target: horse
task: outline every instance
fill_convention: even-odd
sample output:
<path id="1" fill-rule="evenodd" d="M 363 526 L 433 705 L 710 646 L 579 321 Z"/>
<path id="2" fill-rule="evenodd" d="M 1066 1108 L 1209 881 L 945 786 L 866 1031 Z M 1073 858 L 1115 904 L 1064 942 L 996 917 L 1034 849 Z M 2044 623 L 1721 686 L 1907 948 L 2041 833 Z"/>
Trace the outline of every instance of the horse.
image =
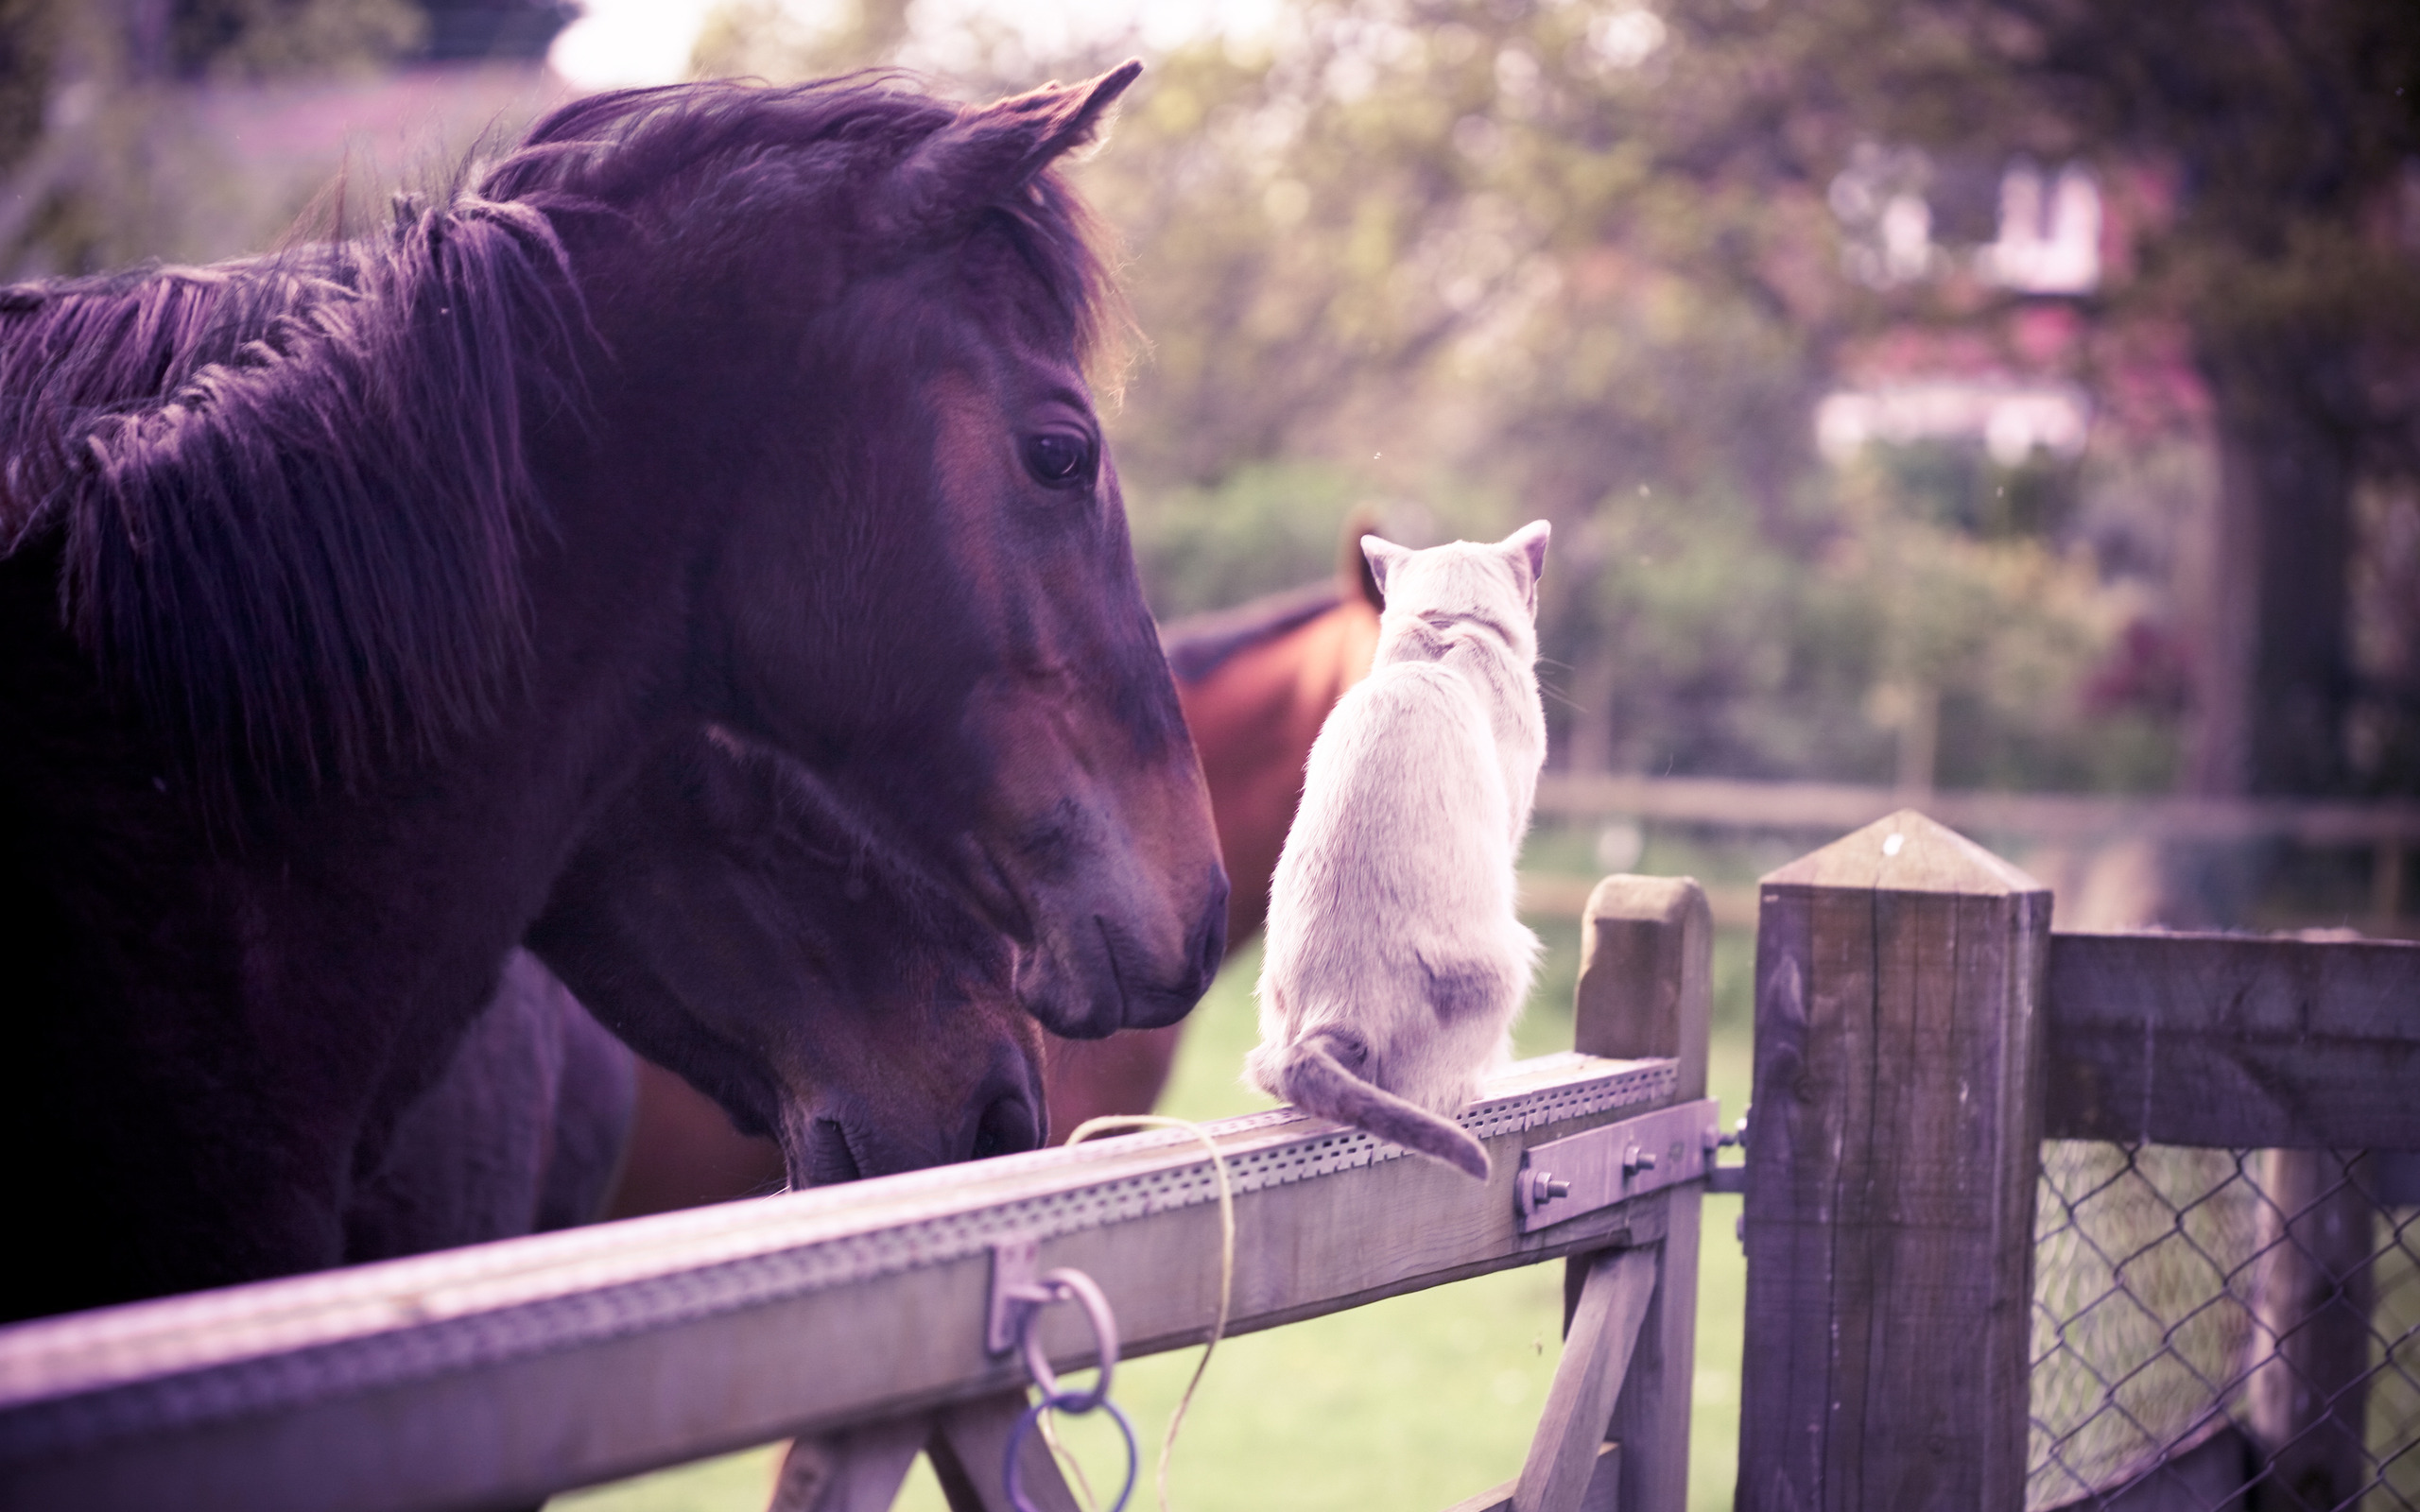
<path id="1" fill-rule="evenodd" d="M 1346 690 L 1368 675 L 1374 652 L 1382 596 L 1358 543 L 1376 520 L 1358 510 L 1345 524 L 1333 578 L 1168 624 L 1161 634 L 1186 721 L 1205 773 L 1219 843 L 1231 884 L 1226 926 L 1228 940 L 1241 942 L 1258 932 L 1266 918 L 1270 879 L 1302 795 L 1307 751 L 1329 713 Z M 1094 1116 L 1150 1111 L 1164 1090 L 1178 1047 L 1182 1024 L 1133 1029 L 1097 1040 L 1050 1040 L 1046 1079 L 1053 1125 L 1064 1131 Z"/>
<path id="2" fill-rule="evenodd" d="M 875 75 L 782 89 L 717 83 L 592 95 L 556 110 L 487 170 L 366 239 L 199 270 L 154 269 L 0 291 L 0 946 L 22 975 L 0 1095 L 9 1136 L 60 1153 L 20 1181 L 17 1221 L 43 1237 L 0 1298 L 10 1318 L 287 1274 L 341 1261 L 348 1197 L 472 1025 L 586 830 L 666 743 L 712 723 L 795 760 L 967 921 L 958 937 L 1007 941 L 1013 996 L 1042 1025 L 1077 1038 L 1175 1022 L 1206 987 L 1223 948 L 1227 898 L 1203 782 L 1135 576 L 1120 497 L 1082 376 L 1116 309 L 1083 209 L 1057 171 L 1140 66 L 966 108 Z"/>
<path id="3" fill-rule="evenodd" d="M 1368 672 L 1375 643 L 1380 595 L 1357 544 L 1363 521 L 1348 522 L 1335 577 L 1165 626 L 1161 638 L 1205 775 L 1230 880 L 1228 937 L 1246 940 L 1262 926 L 1270 877 L 1302 789 L 1304 765 L 1312 740 L 1338 697 Z M 681 1076 L 642 1060 L 628 1160 L 609 1206 L 609 1216 L 628 1216 L 773 1191 L 784 1176 L 780 1148 Z M 1092 1116 L 1150 1111 L 1165 1086 L 1181 1028 L 1128 1030 L 1097 1041 L 1046 1036 L 1045 1087 L 1048 1127 L 1060 1139 Z M 806 896 L 786 885 L 783 895 L 796 901 Z M 784 875 L 808 869 L 803 856 Z"/>
<path id="4" fill-rule="evenodd" d="M 506 960 L 496 990 L 429 1088 L 398 1116 L 377 1166 L 354 1181 L 344 1212 L 345 1263 L 370 1262 L 580 1225 L 599 1218 L 626 1165 L 641 1064 L 532 954 L 516 948 Z"/>
<path id="5" fill-rule="evenodd" d="M 666 747 L 585 837 L 489 1005 L 439 1080 L 400 1120 L 382 1167 L 358 1189 L 348 1211 L 348 1262 L 374 1260 L 569 1226 L 601 1217 L 617 1176 L 645 1211 L 688 1204 L 720 1191 L 735 1176 L 670 1167 L 655 1152 L 682 1146 L 652 1127 L 632 1127 L 641 1076 L 673 1074 L 631 1054 L 635 1043 L 716 1095 L 705 1110 L 720 1126 L 754 1129 L 740 1192 L 840 1181 L 1039 1147 L 1046 1130 L 1041 1029 L 1009 991 L 1006 941 L 958 938 L 964 922 L 925 878 L 888 867 L 885 849 L 795 761 L 710 726 Z M 780 1143 L 769 1136 L 785 1117 L 805 1126 Z M 803 1169 L 785 1169 L 783 1144 L 809 1153 Z"/>

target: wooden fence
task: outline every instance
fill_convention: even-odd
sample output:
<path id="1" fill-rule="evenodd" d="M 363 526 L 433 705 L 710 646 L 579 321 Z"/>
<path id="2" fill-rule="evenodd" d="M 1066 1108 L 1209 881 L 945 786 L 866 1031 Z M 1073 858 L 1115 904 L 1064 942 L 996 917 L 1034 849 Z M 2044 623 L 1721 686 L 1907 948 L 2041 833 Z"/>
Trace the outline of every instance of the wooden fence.
<path id="1" fill-rule="evenodd" d="M 2025 1500 L 2038 1152 L 2045 1138 L 2273 1150 L 2275 1221 L 2295 1230 L 2277 1251 L 2263 1305 L 2300 1311 L 2261 1320 L 2296 1391 L 2254 1393 L 2246 1410 L 2268 1482 L 2316 1506 L 2348 1505 L 2363 1483 L 2360 1381 L 2375 1367 L 2352 1275 L 2369 1263 L 2371 1207 L 2354 1223 L 2327 1211 L 2325 1168 L 2344 1169 L 2355 1151 L 2420 1151 L 2420 945 L 2155 934 L 2053 935 L 2048 895 L 2019 871 L 1923 816 L 1903 811 L 1764 878 L 1756 961 L 1756 1048 L 1744 1224 L 1749 1299 L 1738 1503 L 1743 1508 L 2021 1508 Z"/>
<path id="2" fill-rule="evenodd" d="M 1083 1270 L 1106 1292 L 1130 1356 L 1199 1344 L 1217 1315 L 1220 1240 L 1214 1174 L 1197 1141 L 1151 1134 L 12 1326 L 0 1332 L 0 1506 L 380 1512 L 532 1503 L 555 1491 L 793 1435 L 781 1504 L 838 1512 L 887 1506 L 915 1452 L 928 1448 L 955 1507 L 1006 1508 L 999 1469 L 1024 1393 L 1022 1366 L 987 1348 L 995 1280 L 1013 1261 Z M 1714 1156 L 1716 1112 L 1704 1095 L 1710 922 L 1695 884 L 1609 878 L 1589 911 L 1576 1050 L 1513 1067 L 1463 1117 L 1495 1162 L 1483 1185 L 1354 1131 L 1282 1109 L 1211 1125 L 1236 1193 L 1233 1333 L 1277 1326 L 1505 1267 L 1569 1257 L 1566 1349 L 1520 1477 L 1465 1506 L 1559 1512 L 1612 1505 L 1679 1512 L 1685 1490 L 1699 1185 Z M 1085 1363 L 1091 1334 L 1052 1309 L 1045 1344 L 1060 1369 Z M 1020 1462 L 1038 1506 L 1074 1505 L 1039 1447 Z"/>
<path id="3" fill-rule="evenodd" d="M 2402 917 L 2408 857 L 2420 844 L 2420 800 L 2360 801 L 2022 793 L 1973 790 L 1910 791 L 1875 785 L 1549 772 L 1541 779 L 1536 803 L 1541 816 L 1582 821 L 1621 818 L 1747 829 L 1837 833 L 1872 823 L 1913 802 L 1930 816 L 1961 832 L 2091 847 L 2124 838 L 2174 842 L 2280 841 L 2303 847 L 2368 850 L 2372 857 L 2371 916 L 2389 924 Z M 1719 921 L 1754 923 L 1752 901 L 1719 893 L 1713 902 Z M 1563 901 L 1552 883 L 1540 878 L 1535 886 L 1542 906 Z"/>
<path id="4" fill-rule="evenodd" d="M 1212 1165 L 1184 1136 L 1158 1133 L 0 1329 L 0 1506 L 360 1512 L 526 1503 L 559 1490 L 793 1435 L 781 1506 L 859 1512 L 888 1505 L 915 1453 L 929 1451 L 954 1508 L 1006 1512 L 999 1468 L 1025 1395 L 1023 1367 L 988 1348 L 994 1296 L 1011 1263 L 1080 1269 L 1100 1283 L 1132 1355 L 1199 1344 L 1216 1316 L 1220 1234 Z M 2036 1186 L 2044 1138 L 2272 1148 L 2287 1184 L 2364 1150 L 2420 1150 L 2420 946 L 2161 935 L 2053 935 L 2048 895 L 2014 868 L 1919 814 L 1898 813 L 1778 870 L 1760 887 L 1754 1091 L 1742 1232 L 1749 1261 L 1738 1504 L 1745 1509 L 2023 1507 Z M 1237 1193 L 1233 1333 L 1277 1326 L 1497 1269 L 1566 1258 L 1566 1345 L 1520 1475 L 1452 1512 L 1676 1512 L 1685 1505 L 1699 1215 L 1720 1126 L 1705 1091 L 1711 919 L 1695 883 L 1610 877 L 1587 900 L 1574 1051 L 1513 1067 L 1463 1117 L 1495 1160 L 1485 1185 L 1286 1108 L 1211 1125 Z M 2319 1201 L 2284 1216 L 2315 1285 L 2285 1279 L 2293 1378 L 2322 1389 L 2260 1395 L 2251 1428 L 2308 1458 L 2298 1485 L 2339 1486 L 2360 1433 L 2330 1382 L 2365 1367 L 2344 1322 L 2344 1267 Z M 1021 1462 L 1038 1505 L 1066 1512 L 1074 1503 L 1039 1450 Z M 1061 1370 L 1086 1363 L 1088 1334 L 1054 1315 L 1046 1352 Z"/>

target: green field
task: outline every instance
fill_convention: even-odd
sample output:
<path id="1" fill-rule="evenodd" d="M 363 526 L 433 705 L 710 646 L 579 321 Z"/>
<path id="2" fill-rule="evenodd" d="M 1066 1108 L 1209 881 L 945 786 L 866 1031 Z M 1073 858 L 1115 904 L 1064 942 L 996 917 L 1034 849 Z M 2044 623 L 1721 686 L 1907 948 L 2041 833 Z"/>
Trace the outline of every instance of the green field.
<path id="1" fill-rule="evenodd" d="M 1558 1356 L 1562 1266 L 1553 1264 L 1505 1272 L 1220 1344 L 1182 1431 L 1170 1479 L 1173 1506 L 1186 1512 L 1326 1512 L 1330 1509 L 1442 1507 L 1516 1474 Z M 1719 1195 L 1705 1200 L 1693 1422 L 1692 1507 L 1729 1507 L 1737 1432 L 1744 1266 L 1733 1232 L 1738 1198 Z M 1234 957 L 1194 1016 L 1163 1111 L 1199 1120 L 1254 1110 L 1268 1101 L 1236 1083 L 1242 1057 L 1256 1039 L 1250 993 L 1259 952 L 1249 946 Z M 764 1505 L 777 1456 L 769 1447 L 563 1497 L 550 1504 L 566 1512 L 751 1512 Z M 1748 991 L 1751 942 L 1745 931 L 1718 935 L 1712 1087 L 1730 1121 L 1746 1102 L 1749 1074 Z M 1146 1509 L 1160 1435 L 1200 1352 L 1191 1349 L 1120 1366 L 1115 1393 L 1145 1442 L 1143 1478 L 1131 1507 Z M 1575 923 L 1533 920 L 1550 951 L 1517 1038 L 1523 1056 L 1568 1047 L 1579 935 Z M 1122 1456 L 1092 1422 L 1077 1421 L 1064 1432 L 1106 1503 L 1108 1470 Z M 942 1512 L 940 1489 L 921 1461 L 898 1504 L 902 1512 Z"/>

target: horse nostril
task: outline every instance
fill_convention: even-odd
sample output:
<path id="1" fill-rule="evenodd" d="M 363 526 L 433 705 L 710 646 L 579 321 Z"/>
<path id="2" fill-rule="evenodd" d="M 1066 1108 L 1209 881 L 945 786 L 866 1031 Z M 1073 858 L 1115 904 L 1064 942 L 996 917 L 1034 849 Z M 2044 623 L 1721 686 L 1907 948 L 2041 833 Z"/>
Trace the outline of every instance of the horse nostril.
<path id="1" fill-rule="evenodd" d="M 979 1160 L 1000 1155 L 1017 1153 L 1040 1147 L 1041 1138 L 1032 1110 L 1023 1097 L 1008 1093 L 995 1099 L 985 1108 L 977 1124 L 970 1158 Z"/>
<path id="2" fill-rule="evenodd" d="M 805 1184 L 813 1186 L 832 1185 L 857 1180 L 868 1174 L 850 1141 L 846 1127 L 837 1119 L 817 1118 L 810 1124 L 807 1144 L 807 1168 Z"/>

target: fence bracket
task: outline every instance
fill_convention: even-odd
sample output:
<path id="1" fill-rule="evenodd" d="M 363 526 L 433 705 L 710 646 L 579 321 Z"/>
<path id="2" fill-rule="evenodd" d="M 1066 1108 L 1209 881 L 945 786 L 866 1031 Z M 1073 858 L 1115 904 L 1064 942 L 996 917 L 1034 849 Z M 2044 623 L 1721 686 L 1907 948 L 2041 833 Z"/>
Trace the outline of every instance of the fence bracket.
<path id="1" fill-rule="evenodd" d="M 1039 1292 L 1037 1273 L 1038 1242 L 1030 1237 L 995 1240 L 991 1244 L 992 1263 L 986 1323 L 986 1350 L 993 1356 L 1004 1356 L 1017 1349 L 1019 1336 L 1018 1322 L 1020 1313 L 1046 1294 Z"/>
<path id="2" fill-rule="evenodd" d="M 1528 1233 L 1638 1196 L 1705 1177 L 1720 1141 L 1718 1104 L 1703 1098 L 1526 1149 L 1514 1186 L 1519 1230 Z"/>

